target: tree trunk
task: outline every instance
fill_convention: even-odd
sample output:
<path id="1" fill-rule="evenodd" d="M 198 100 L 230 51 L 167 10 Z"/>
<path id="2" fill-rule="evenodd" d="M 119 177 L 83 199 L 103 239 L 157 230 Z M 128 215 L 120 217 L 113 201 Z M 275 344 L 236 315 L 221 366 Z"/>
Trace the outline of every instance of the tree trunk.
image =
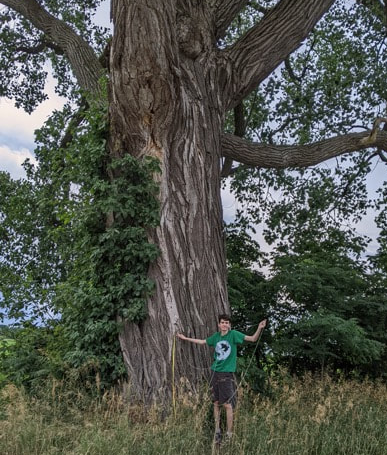
<path id="1" fill-rule="evenodd" d="M 195 107 L 189 111 L 190 123 L 197 125 L 193 128 L 186 128 L 187 115 L 177 114 L 174 129 L 174 139 L 169 146 L 162 147 L 159 151 L 162 155 L 162 169 L 160 185 L 161 217 L 160 226 L 149 234 L 150 241 L 158 245 L 160 252 L 158 260 L 150 267 L 149 275 L 156 285 L 155 293 L 148 303 L 148 317 L 142 324 L 126 323 L 120 337 L 120 342 L 132 389 L 136 395 L 144 395 L 145 400 L 169 391 L 171 384 L 171 358 L 173 338 L 176 332 L 181 331 L 195 338 L 205 338 L 215 330 L 217 315 L 228 310 L 226 286 L 226 269 L 222 229 L 222 213 L 220 196 L 219 157 L 207 151 L 219 148 L 219 140 L 212 134 L 210 121 Z M 193 386 L 206 376 L 209 366 L 208 349 L 177 340 L 176 378 L 185 376 Z M 218 132 L 220 126 L 214 125 Z"/>
<path id="2" fill-rule="evenodd" d="M 161 253 L 157 261 L 150 267 L 149 276 L 155 283 L 155 293 L 148 303 L 148 318 L 140 324 L 125 322 L 120 341 L 132 391 L 137 397 L 148 401 L 155 398 L 162 398 L 170 393 L 172 369 L 171 359 L 174 334 L 179 330 L 192 337 L 205 338 L 215 330 L 217 315 L 229 309 L 226 288 L 226 268 L 222 226 L 222 212 L 220 192 L 220 141 L 222 126 L 221 106 L 214 87 L 215 67 L 212 63 L 214 56 L 201 52 L 204 43 L 199 41 L 190 46 L 174 32 L 174 10 L 158 12 L 157 0 L 150 10 L 150 0 L 146 5 L 129 5 L 116 1 L 115 5 L 121 13 L 116 16 L 115 27 L 116 33 L 112 43 L 111 66 L 111 94 L 110 107 L 112 150 L 114 154 L 130 153 L 139 158 L 147 155 L 156 156 L 161 163 L 160 189 L 161 225 L 149 234 L 150 241 L 158 245 Z M 208 348 L 177 341 L 175 379 L 186 377 L 191 385 L 195 385 L 208 374 L 210 361 Z M 120 35 L 119 30 L 125 31 L 131 23 L 130 37 Z M 172 24 L 164 24 L 170 17 Z"/>

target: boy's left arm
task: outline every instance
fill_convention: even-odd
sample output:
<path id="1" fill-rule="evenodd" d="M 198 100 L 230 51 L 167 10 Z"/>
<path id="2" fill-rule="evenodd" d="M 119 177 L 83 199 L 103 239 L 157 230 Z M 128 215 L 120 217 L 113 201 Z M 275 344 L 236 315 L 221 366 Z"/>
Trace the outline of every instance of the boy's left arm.
<path id="1" fill-rule="evenodd" d="M 245 336 L 244 341 L 252 342 L 256 342 L 258 339 L 261 333 L 266 326 L 266 324 L 267 320 L 265 319 L 260 322 L 256 331 L 253 336 L 247 335 Z"/>

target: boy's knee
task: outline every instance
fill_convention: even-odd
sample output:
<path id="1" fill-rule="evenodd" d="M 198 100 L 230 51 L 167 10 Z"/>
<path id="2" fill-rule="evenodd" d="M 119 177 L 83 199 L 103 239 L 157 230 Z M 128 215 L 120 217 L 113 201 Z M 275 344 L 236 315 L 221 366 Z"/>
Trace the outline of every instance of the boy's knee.
<path id="1" fill-rule="evenodd" d="M 232 409 L 232 407 L 231 403 L 224 403 L 223 405 L 225 409 Z"/>

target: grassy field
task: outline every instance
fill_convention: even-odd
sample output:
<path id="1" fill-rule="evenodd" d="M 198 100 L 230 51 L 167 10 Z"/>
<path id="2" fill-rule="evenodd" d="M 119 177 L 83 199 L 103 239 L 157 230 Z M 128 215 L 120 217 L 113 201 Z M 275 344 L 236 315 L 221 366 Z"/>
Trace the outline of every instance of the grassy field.
<path id="1" fill-rule="evenodd" d="M 272 393 L 270 398 L 254 396 L 245 389 L 241 389 L 235 419 L 235 433 L 231 443 L 218 449 L 213 446 L 212 410 L 207 396 L 184 394 L 177 399 L 174 409 L 163 410 L 156 407 L 146 410 L 140 406 L 127 405 L 119 395 L 112 393 L 106 394 L 97 400 L 90 400 L 78 392 L 66 391 L 61 384 L 55 382 L 43 398 L 31 399 L 13 386 L 7 386 L 0 393 L 0 454 L 5 455 L 97 455 L 176 454 L 199 455 L 218 453 L 228 454 L 313 455 L 385 455 L 387 451 L 387 389 L 384 384 L 369 382 L 334 382 L 328 378 L 319 381 L 307 376 L 302 380 L 282 381 L 271 384 Z"/>

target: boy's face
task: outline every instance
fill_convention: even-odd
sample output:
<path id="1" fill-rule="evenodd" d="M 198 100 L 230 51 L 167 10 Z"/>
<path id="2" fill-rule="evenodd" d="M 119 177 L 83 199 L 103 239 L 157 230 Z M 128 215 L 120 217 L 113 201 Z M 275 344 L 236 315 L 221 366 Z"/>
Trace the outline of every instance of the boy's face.
<path id="1" fill-rule="evenodd" d="M 231 328 L 231 322 L 223 319 L 222 318 L 218 324 L 218 327 L 221 333 L 224 334 L 228 332 Z"/>

